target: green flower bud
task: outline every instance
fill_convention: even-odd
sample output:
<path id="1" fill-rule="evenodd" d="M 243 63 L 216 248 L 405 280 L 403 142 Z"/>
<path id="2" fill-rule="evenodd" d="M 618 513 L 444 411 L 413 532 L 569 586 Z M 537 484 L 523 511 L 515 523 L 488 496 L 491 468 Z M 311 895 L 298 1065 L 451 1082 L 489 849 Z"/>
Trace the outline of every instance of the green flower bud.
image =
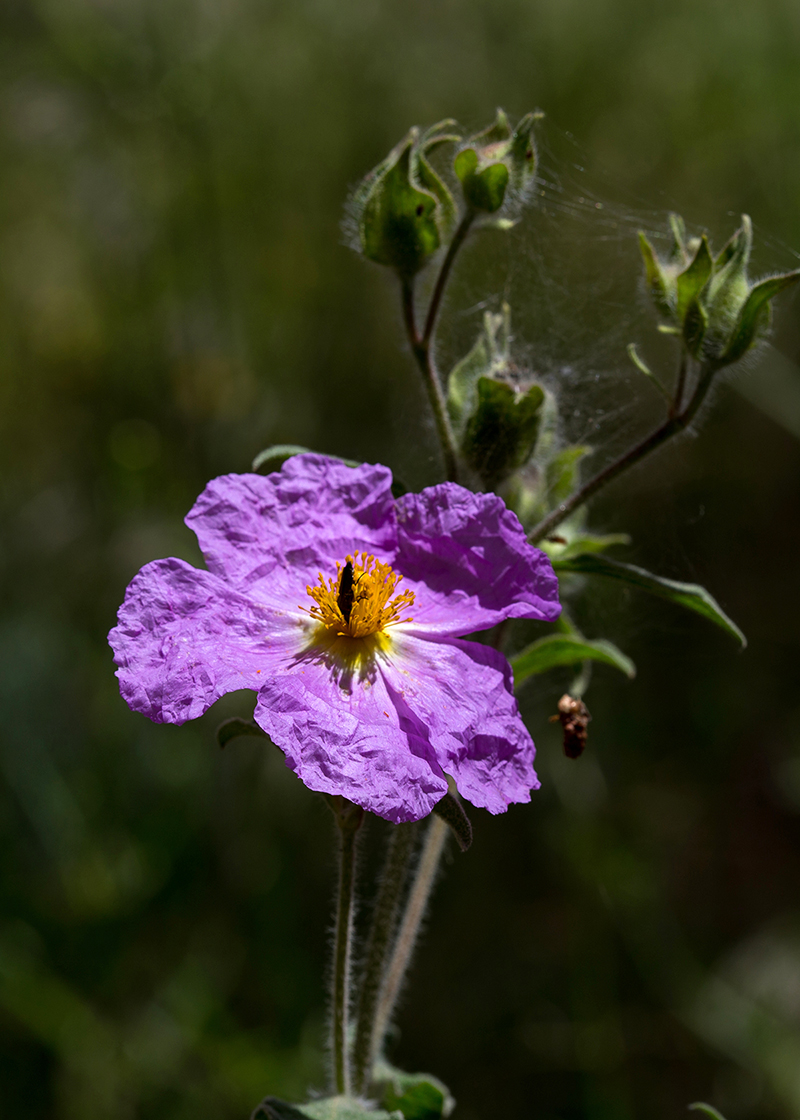
<path id="1" fill-rule="evenodd" d="M 476 473 L 487 488 L 494 489 L 517 469 L 527 463 L 534 451 L 540 431 L 545 393 L 541 386 L 522 379 L 510 360 L 510 308 L 506 303 L 500 314 L 485 313 L 482 330 L 473 348 L 453 369 L 448 380 L 448 407 L 453 428 L 465 461 Z"/>
<path id="2" fill-rule="evenodd" d="M 443 143 L 458 141 L 461 137 L 441 130 L 451 128 L 454 121 L 444 120 L 420 135 L 419 128 L 412 128 L 381 163 L 365 176 L 349 200 L 345 222 L 352 246 L 371 260 L 394 269 L 405 280 L 418 272 L 438 249 L 442 239 L 451 230 L 456 217 L 456 208 L 451 192 L 431 166 L 428 157 L 432 150 Z"/>
<path id="3" fill-rule="evenodd" d="M 472 210 L 492 214 L 499 210 L 508 199 L 522 200 L 534 177 L 536 166 L 536 151 L 532 136 L 533 124 L 543 115 L 539 112 L 526 114 L 513 131 L 503 110 L 498 108 L 495 122 L 488 128 L 470 138 L 455 157 L 454 169 L 460 181 L 467 206 Z"/>
<path id="4" fill-rule="evenodd" d="M 771 321 L 771 298 L 800 278 L 800 270 L 750 283 L 747 272 L 752 243 L 752 225 L 748 216 L 743 214 L 741 226 L 715 259 L 706 236 L 686 242 L 683 220 L 678 215 L 671 215 L 673 246 L 668 258 L 659 258 L 643 232 L 639 236 L 648 286 L 660 315 L 674 323 L 690 355 L 719 368 L 739 360 L 766 333 Z"/>
<path id="5" fill-rule="evenodd" d="M 494 489 L 512 473 L 527 462 L 535 449 L 540 423 L 540 411 L 545 395 L 541 386 L 535 384 L 523 392 L 506 382 L 481 376 L 477 384 L 477 406 L 468 420 L 461 445 L 461 450 L 466 462 L 479 476 L 488 489 Z"/>

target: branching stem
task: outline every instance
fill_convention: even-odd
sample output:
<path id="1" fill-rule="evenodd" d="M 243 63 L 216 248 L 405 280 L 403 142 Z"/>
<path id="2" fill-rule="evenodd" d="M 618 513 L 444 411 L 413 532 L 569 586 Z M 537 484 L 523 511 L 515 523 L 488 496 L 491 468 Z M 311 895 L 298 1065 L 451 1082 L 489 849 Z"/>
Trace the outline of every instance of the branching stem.
<path id="1" fill-rule="evenodd" d="M 375 1052 L 381 1049 L 419 933 L 421 924 L 436 877 L 442 852 L 449 828 L 439 816 L 432 815 L 429 824 L 414 881 L 408 898 L 390 962 L 385 974 L 375 1015 L 373 1036 Z"/>
<path id="2" fill-rule="evenodd" d="M 534 527 L 529 534 L 529 541 L 536 543 L 546 537 L 575 510 L 587 501 L 606 485 L 676 434 L 684 430 L 695 416 L 707 393 L 714 375 L 718 367 L 712 364 L 703 366 L 693 395 L 684 409 L 674 415 L 670 415 L 663 424 L 638 444 L 602 470 Z M 676 408 L 680 403 L 676 393 Z"/>

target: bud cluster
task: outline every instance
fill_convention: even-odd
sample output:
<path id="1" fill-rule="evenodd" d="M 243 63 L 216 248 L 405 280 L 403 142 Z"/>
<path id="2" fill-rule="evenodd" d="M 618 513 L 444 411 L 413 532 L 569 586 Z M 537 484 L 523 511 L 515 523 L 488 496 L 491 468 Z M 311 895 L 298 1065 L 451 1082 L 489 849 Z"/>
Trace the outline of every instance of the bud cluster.
<path id="1" fill-rule="evenodd" d="M 688 354 L 715 368 L 721 368 L 739 360 L 764 336 L 771 323 L 771 299 L 800 277 L 800 270 L 750 283 L 747 272 L 752 245 L 752 222 L 743 214 L 741 226 L 717 255 L 713 255 L 707 236 L 687 240 L 684 220 L 674 213 L 670 218 L 672 245 L 667 257 L 658 256 L 643 231 L 639 236 L 648 287 L 658 311 L 668 321 L 670 333 L 680 334 Z"/>

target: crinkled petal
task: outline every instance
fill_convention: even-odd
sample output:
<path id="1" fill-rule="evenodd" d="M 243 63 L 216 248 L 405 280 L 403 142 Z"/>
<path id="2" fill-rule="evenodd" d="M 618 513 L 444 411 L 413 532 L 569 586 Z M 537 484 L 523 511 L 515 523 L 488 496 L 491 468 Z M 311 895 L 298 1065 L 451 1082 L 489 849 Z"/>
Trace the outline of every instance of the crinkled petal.
<path id="1" fill-rule="evenodd" d="M 455 779 L 459 792 L 472 804 L 495 813 L 504 812 L 510 803 L 530 801 L 530 790 L 540 787 L 534 768 L 535 746 L 521 719 L 514 696 L 511 669 L 505 658 L 497 650 L 474 642 L 452 639 L 431 641 L 406 635 L 394 638 L 392 658 L 380 667 L 399 714 L 409 713 L 425 728 L 443 771 Z"/>
<path id="2" fill-rule="evenodd" d="M 131 708 L 157 722 L 180 723 L 201 716 L 222 694 L 246 687 L 258 690 L 278 659 L 282 664 L 290 652 L 303 646 L 311 623 L 296 611 L 294 615 L 268 608 L 237 592 L 213 574 L 195 568 L 178 559 L 164 559 L 146 565 L 131 582 L 118 615 L 118 625 L 109 633 L 122 695 Z"/>
<path id="3" fill-rule="evenodd" d="M 416 595 L 411 622 L 403 629 L 422 634 L 459 636 L 488 628 L 507 618 L 528 618 L 552 621 L 559 616 L 558 580 L 546 555 L 528 542 L 517 516 L 494 494 L 476 494 L 452 483 L 444 483 L 415 494 L 406 494 L 397 501 L 398 552 L 394 565 Z"/>
<path id="4" fill-rule="evenodd" d="M 254 718 L 286 755 L 288 764 L 309 789 L 345 797 L 360 806 L 395 823 L 425 817 L 447 791 L 447 783 L 424 728 L 412 714 L 398 713 L 380 673 L 371 660 L 359 671 L 348 672 L 322 650 L 311 651 L 287 664 L 285 675 L 268 680 L 258 695 Z"/>
<path id="5" fill-rule="evenodd" d="M 303 453 L 287 460 L 280 471 L 264 476 L 256 474 L 231 474 L 211 480 L 185 519 L 187 524 L 196 534 L 210 570 L 234 586 L 268 602 L 297 603 L 307 584 L 316 582 L 318 572 L 335 575 L 336 563 L 355 550 L 371 551 L 390 563 L 396 547 L 396 527 L 391 472 L 385 466 L 364 464 L 354 468 L 320 455 Z"/>

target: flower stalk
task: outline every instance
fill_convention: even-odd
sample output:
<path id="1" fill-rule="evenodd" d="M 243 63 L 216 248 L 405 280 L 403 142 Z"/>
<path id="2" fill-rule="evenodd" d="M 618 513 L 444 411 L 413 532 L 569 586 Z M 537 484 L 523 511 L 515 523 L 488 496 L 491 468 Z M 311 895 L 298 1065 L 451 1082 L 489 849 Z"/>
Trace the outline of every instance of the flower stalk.
<path id="1" fill-rule="evenodd" d="M 339 831 L 339 875 L 334 944 L 332 987 L 332 1044 L 335 1090 L 339 1095 L 349 1095 L 351 1090 L 350 1065 L 347 1050 L 352 949 L 353 909 L 357 834 L 363 819 L 364 811 L 341 797 L 328 797 Z"/>
<path id="2" fill-rule="evenodd" d="M 393 1014 L 403 981 L 411 959 L 438 870 L 449 827 L 439 816 L 433 815 L 430 820 L 415 877 L 407 902 L 391 958 L 385 973 L 375 1014 L 373 1034 L 373 1052 L 375 1056 L 379 1053 Z"/>
<path id="3" fill-rule="evenodd" d="M 387 958 L 396 929 L 401 898 L 408 876 L 410 861 L 414 853 L 417 830 L 416 823 L 396 825 L 391 831 L 386 858 L 368 937 L 361 983 L 356 1031 L 352 1059 L 352 1086 L 357 1095 L 364 1095 L 368 1088 L 378 1042 L 375 1037 L 375 1019 Z"/>
<path id="4" fill-rule="evenodd" d="M 671 412 L 666 421 L 652 433 L 589 480 L 531 530 L 528 538 L 533 545 L 545 538 L 572 513 L 605 486 L 660 446 L 673 436 L 684 430 L 694 418 L 707 394 L 714 376 L 719 367 L 713 363 L 707 363 L 702 366 L 694 392 L 685 408 L 681 411 Z M 683 365 L 679 388 L 682 394 L 685 375 L 685 365 Z M 679 404 L 679 397 L 675 396 L 675 409 Z"/>

